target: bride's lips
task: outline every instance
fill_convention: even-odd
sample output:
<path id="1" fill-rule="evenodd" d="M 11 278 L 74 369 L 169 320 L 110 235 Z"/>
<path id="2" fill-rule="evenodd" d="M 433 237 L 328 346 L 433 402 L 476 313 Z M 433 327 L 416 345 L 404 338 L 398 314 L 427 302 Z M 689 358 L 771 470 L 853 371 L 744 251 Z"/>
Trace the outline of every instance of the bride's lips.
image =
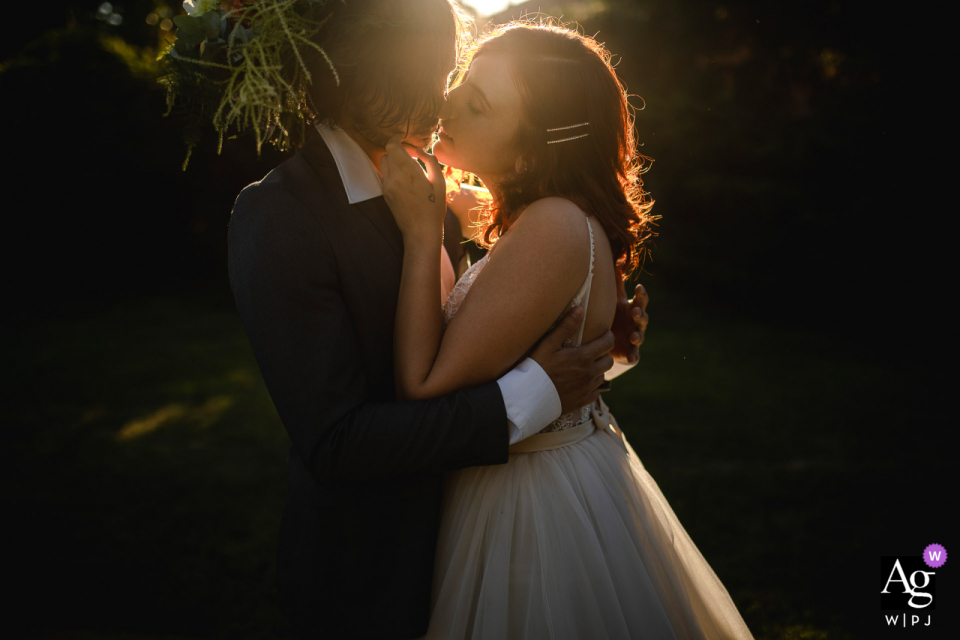
<path id="1" fill-rule="evenodd" d="M 447 142 L 453 142 L 453 140 L 450 136 L 446 134 L 442 127 L 441 127 L 438 132 L 438 136 L 442 141 Z"/>

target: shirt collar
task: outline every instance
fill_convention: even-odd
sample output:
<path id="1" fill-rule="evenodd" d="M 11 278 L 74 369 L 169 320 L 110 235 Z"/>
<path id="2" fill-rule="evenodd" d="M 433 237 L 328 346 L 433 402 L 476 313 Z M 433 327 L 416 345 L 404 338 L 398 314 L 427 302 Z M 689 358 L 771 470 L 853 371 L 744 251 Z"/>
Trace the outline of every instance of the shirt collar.
<path id="1" fill-rule="evenodd" d="M 378 197 L 383 195 L 382 178 L 371 160 L 359 145 L 341 127 L 330 127 L 321 122 L 315 122 L 315 126 L 322 137 L 335 161 L 350 204 L 353 204 Z"/>

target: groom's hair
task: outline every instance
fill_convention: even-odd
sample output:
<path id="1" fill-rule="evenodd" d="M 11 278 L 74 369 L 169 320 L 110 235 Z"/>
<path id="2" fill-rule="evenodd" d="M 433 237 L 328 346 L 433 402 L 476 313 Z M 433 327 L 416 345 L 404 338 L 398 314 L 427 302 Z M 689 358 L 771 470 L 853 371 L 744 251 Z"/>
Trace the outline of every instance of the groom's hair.
<path id="1" fill-rule="evenodd" d="M 602 222 L 621 272 L 627 276 L 639 265 L 646 240 L 654 235 L 650 227 L 658 216 L 649 215 L 653 202 L 642 188 L 641 176 L 649 159 L 637 152 L 633 128 L 633 109 L 611 63 L 611 54 L 597 40 L 561 26 L 524 20 L 496 27 L 468 50 L 460 65 L 463 70 L 479 55 L 505 55 L 511 64 L 512 76 L 521 97 L 521 120 L 512 145 L 518 161 L 515 172 L 491 187 L 497 206 L 482 213 L 481 242 L 488 245 L 527 205 L 540 198 L 551 196 L 565 197 Z"/>
<path id="2" fill-rule="evenodd" d="M 312 119 L 334 124 L 350 109 L 350 116 L 372 127 L 396 128 L 410 124 L 412 132 L 435 128 L 447 87 L 447 81 L 471 35 L 473 23 L 471 17 L 453 0 L 352 0 L 337 2 L 330 0 L 325 23 L 313 40 L 323 49 L 323 53 L 312 50 L 307 62 L 313 79 L 310 91 Z"/>

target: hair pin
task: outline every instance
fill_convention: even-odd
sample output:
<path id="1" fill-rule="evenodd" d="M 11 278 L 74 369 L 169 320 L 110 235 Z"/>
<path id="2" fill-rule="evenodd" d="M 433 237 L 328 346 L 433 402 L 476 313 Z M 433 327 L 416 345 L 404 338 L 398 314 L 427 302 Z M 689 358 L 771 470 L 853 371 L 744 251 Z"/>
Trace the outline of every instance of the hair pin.
<path id="1" fill-rule="evenodd" d="M 551 144 L 568 141 L 573 140 L 580 138 L 585 137 L 589 135 L 589 133 L 587 133 L 580 135 L 558 140 L 550 141 L 547 142 L 547 144 Z"/>
<path id="2" fill-rule="evenodd" d="M 589 121 L 577 124 L 563 127 L 551 128 L 545 130 L 548 132 L 563 130 L 570 129 L 582 126 L 589 125 Z"/>

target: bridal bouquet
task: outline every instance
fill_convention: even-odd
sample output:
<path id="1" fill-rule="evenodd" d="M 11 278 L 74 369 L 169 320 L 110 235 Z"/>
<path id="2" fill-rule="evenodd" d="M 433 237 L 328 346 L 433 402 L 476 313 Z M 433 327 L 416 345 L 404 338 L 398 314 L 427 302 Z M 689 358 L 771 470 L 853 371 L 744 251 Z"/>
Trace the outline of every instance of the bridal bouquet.
<path id="1" fill-rule="evenodd" d="M 338 86 L 339 77 L 329 56 L 312 39 L 324 25 L 324 0 L 186 0 L 182 5 L 187 14 L 174 17 L 177 28 L 175 43 L 159 54 L 166 71 L 160 80 L 167 90 L 167 116 L 172 114 L 182 121 L 187 153 L 183 166 L 185 171 L 193 148 L 201 141 L 203 132 L 211 125 L 218 134 L 218 154 L 222 149 L 223 136 L 233 127 L 237 132 L 253 129 L 258 152 L 266 141 L 281 149 L 291 148 L 294 139 L 302 141 L 311 111 L 311 101 L 308 89 L 312 81 L 311 71 L 325 67 L 309 63 L 321 56 Z"/>

